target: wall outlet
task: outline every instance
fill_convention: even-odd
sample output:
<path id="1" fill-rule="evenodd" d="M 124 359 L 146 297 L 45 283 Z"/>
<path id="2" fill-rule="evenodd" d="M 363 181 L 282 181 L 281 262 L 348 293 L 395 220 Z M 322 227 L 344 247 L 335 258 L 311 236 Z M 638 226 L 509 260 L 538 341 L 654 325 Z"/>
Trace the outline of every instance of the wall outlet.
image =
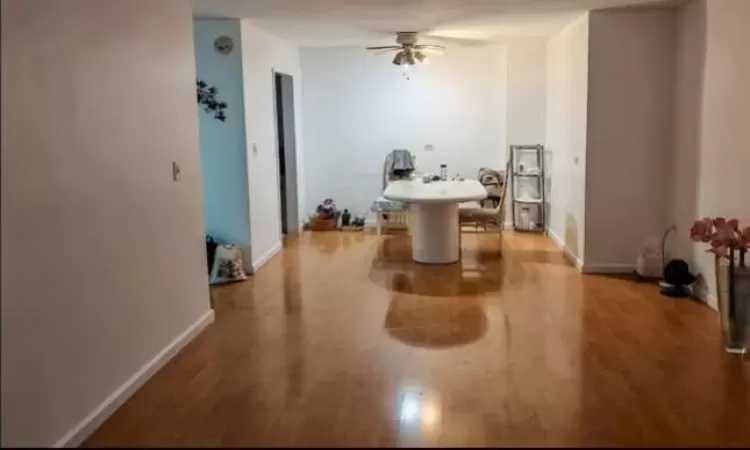
<path id="1" fill-rule="evenodd" d="M 429 152 L 434 151 L 435 147 L 433 144 L 426 144 L 424 147 L 424 151 L 428 151 Z"/>
<path id="2" fill-rule="evenodd" d="M 180 166 L 177 162 L 173 162 L 172 164 L 173 172 L 173 179 L 175 182 L 180 181 L 181 177 L 181 171 Z"/>

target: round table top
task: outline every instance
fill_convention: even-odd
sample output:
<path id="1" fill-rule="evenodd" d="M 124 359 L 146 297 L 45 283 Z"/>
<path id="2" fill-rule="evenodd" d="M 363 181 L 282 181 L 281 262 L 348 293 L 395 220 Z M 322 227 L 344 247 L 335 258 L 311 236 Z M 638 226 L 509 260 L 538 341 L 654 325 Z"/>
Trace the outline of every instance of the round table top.
<path id="1" fill-rule="evenodd" d="M 383 197 L 389 200 L 410 203 L 458 203 L 486 199 L 487 193 L 483 185 L 476 180 L 436 181 L 425 183 L 420 179 L 414 180 L 404 180 L 394 181 L 389 184 L 383 194 Z"/>

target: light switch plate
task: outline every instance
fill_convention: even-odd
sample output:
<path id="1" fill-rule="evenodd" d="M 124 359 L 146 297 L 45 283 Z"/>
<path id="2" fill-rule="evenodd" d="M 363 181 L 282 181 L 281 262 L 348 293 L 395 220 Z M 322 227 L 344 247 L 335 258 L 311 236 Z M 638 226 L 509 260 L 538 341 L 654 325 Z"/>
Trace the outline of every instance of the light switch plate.
<path id="1" fill-rule="evenodd" d="M 180 181 L 181 177 L 181 171 L 180 166 L 177 162 L 173 162 L 172 164 L 173 172 L 173 179 L 175 182 Z"/>

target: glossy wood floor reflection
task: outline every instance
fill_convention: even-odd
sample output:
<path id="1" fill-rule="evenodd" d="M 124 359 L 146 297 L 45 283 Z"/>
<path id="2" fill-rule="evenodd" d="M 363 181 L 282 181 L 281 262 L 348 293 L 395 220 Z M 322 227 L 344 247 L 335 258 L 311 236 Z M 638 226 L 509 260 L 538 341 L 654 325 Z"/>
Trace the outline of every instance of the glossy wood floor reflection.
<path id="1" fill-rule="evenodd" d="M 698 303 L 661 297 L 656 287 L 616 278 L 580 275 L 543 236 L 487 233 L 464 233 L 462 263 L 449 266 L 423 266 L 411 262 L 409 236 L 329 232 L 303 235 L 247 282 L 213 290 L 217 321 L 125 403 L 85 444 L 91 446 L 331 446 L 672 445 L 750 445 L 750 360 L 724 354 L 721 349 L 717 313 Z"/>

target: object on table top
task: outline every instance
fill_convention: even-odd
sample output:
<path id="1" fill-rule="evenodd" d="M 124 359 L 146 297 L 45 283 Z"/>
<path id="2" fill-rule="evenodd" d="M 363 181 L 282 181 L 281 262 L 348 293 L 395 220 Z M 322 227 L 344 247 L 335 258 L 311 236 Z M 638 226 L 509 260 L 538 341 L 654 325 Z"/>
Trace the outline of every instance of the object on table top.
<path id="1" fill-rule="evenodd" d="M 435 181 L 442 181 L 441 177 L 439 175 L 433 174 L 427 174 L 422 177 L 422 182 L 426 184 Z"/>

